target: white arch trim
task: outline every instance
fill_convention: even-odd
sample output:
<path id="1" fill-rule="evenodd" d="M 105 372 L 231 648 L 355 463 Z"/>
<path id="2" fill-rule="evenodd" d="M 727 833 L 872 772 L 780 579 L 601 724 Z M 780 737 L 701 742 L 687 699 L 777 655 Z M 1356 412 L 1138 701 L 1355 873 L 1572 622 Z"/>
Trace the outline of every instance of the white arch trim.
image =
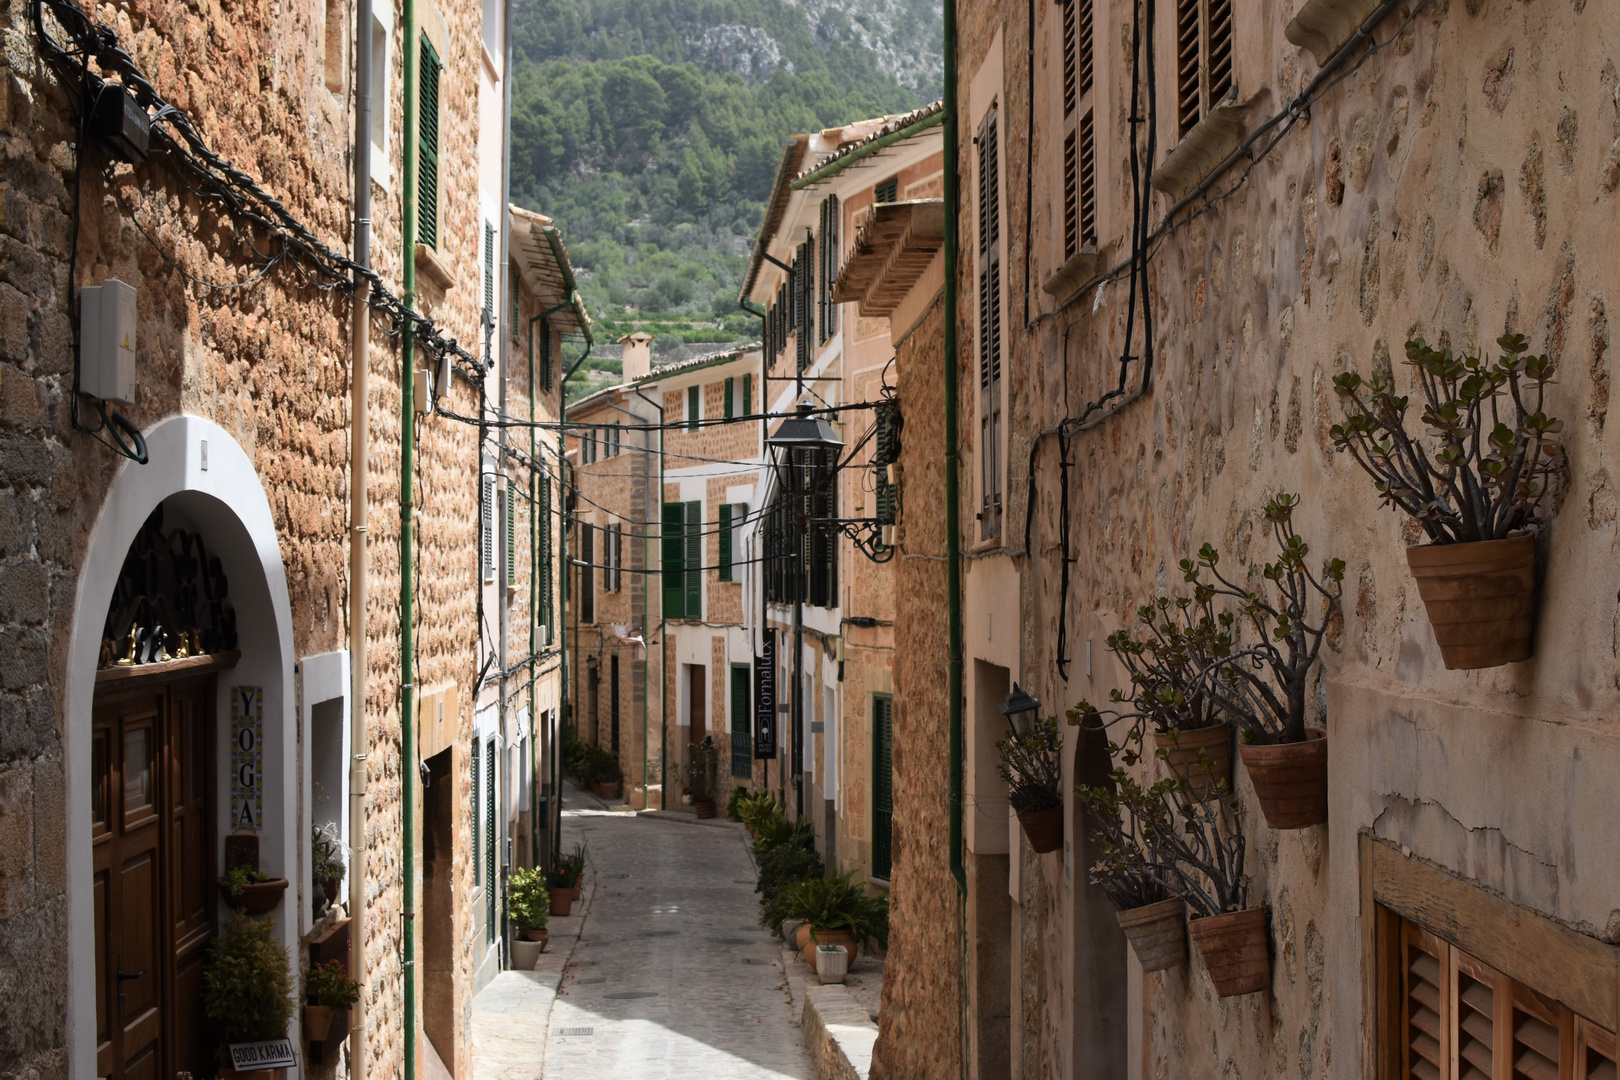
<path id="1" fill-rule="evenodd" d="M 272 509 L 250 457 L 226 430 L 198 416 L 180 415 L 164 419 L 145 433 L 149 464 L 125 463 L 118 473 L 92 531 L 79 580 L 67 676 L 65 745 L 68 954 L 68 1057 L 72 1080 L 96 1078 L 93 862 L 90 838 L 92 709 L 102 629 L 112 591 L 131 543 L 153 509 L 173 495 L 195 493 L 188 510 L 207 519 L 212 542 L 229 578 L 244 658 L 221 682 L 216 708 L 219 722 L 229 723 L 229 685 L 263 685 L 265 692 L 265 828 L 261 833 L 261 863 L 299 882 L 293 668 L 290 604 Z M 278 927 L 290 949 L 296 944 L 295 906 L 303 894 L 291 887 L 278 914 Z M 216 777 L 226 775 L 228 749 L 219 738 Z M 215 806 L 229 805 L 221 792 Z"/>

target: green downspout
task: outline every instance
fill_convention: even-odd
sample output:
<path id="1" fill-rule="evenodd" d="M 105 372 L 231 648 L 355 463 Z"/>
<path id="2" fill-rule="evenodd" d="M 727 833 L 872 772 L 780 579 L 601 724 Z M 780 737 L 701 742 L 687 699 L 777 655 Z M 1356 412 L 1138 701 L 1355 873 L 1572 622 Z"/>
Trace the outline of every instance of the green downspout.
<path id="1" fill-rule="evenodd" d="M 667 744 L 668 736 L 667 695 L 665 691 L 668 679 L 668 654 L 665 645 L 667 620 L 661 602 L 658 635 L 660 646 L 660 704 L 661 728 L 660 809 L 667 809 Z M 658 519 L 661 540 L 662 536 L 662 512 L 665 469 L 665 410 L 644 394 L 638 384 L 635 394 L 657 411 L 659 418 L 659 481 L 653 504 L 660 508 Z M 647 700 L 649 696 L 644 666 L 643 711 L 643 732 L 644 758 L 647 746 Z M 647 606 L 650 611 L 651 582 L 649 574 L 644 590 Z M 647 800 L 646 785 L 646 765 L 643 761 L 644 804 Z M 664 570 L 660 544 L 660 580 Z"/>
<path id="2" fill-rule="evenodd" d="M 949 656 L 948 676 L 949 712 L 949 841 L 950 872 L 965 897 L 967 885 L 962 855 L 963 837 L 963 642 L 961 592 L 959 441 L 958 425 L 957 288 L 959 186 L 955 0 L 946 0 L 944 7 L 944 226 L 943 231 L 945 284 L 943 317 L 945 478 Z"/>
<path id="3" fill-rule="evenodd" d="M 414 596 L 413 592 L 414 436 L 414 325 L 408 317 L 402 324 L 400 522 L 401 577 L 400 582 L 400 666 L 403 916 L 402 936 L 403 974 L 404 1080 L 416 1080 L 415 890 L 416 886 L 414 830 L 415 786 L 418 780 L 414 734 Z M 403 0 L 403 93 L 402 232 L 403 260 L 402 277 L 403 305 L 413 310 L 415 281 L 414 244 L 418 227 L 417 212 L 419 105 L 417 101 L 419 54 L 415 0 Z"/>
<path id="4" fill-rule="evenodd" d="M 536 414 L 534 366 L 534 329 L 538 316 L 528 324 L 528 343 L 527 388 L 529 420 L 529 478 L 530 534 L 529 665 L 528 705 L 530 725 L 528 774 L 530 778 L 531 848 L 531 867 L 540 864 L 538 837 L 540 827 L 536 785 L 533 781 L 535 774 L 535 743 L 538 737 L 535 683 L 538 666 L 536 634 L 539 572 L 536 557 L 538 553 L 538 530 L 537 513 L 539 506 L 536 488 L 537 435 L 534 425 Z M 549 337 L 549 327 L 542 328 Z"/>

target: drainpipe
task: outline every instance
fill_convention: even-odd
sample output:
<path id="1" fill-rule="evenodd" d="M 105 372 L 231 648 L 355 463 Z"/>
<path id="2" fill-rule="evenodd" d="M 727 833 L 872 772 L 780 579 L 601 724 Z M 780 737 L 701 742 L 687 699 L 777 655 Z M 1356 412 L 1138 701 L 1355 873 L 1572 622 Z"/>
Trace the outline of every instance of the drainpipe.
<path id="1" fill-rule="evenodd" d="M 369 280 L 357 269 L 351 310 L 352 356 L 351 368 L 350 567 L 350 702 L 349 913 L 351 921 L 349 973 L 363 989 L 353 1008 L 353 1038 L 350 1044 L 350 1080 L 365 1080 L 367 1060 L 366 995 L 370 987 L 365 964 L 366 885 L 365 872 L 365 824 L 367 777 L 367 570 L 369 434 Z M 372 0 L 357 0 L 356 26 L 353 259 L 361 270 L 370 269 L 371 151 Z"/>
<path id="2" fill-rule="evenodd" d="M 572 563 L 568 545 L 569 531 L 568 498 L 570 486 L 570 464 L 566 456 L 566 424 L 558 426 L 559 493 L 558 506 L 559 513 L 558 546 L 561 558 L 558 579 L 558 599 L 557 612 L 560 680 L 559 697 L 559 730 L 569 712 L 569 683 L 572 676 L 568 650 L 567 617 Z M 555 800 L 557 808 L 557 826 L 551 834 L 551 858 L 553 868 L 560 858 L 560 811 L 563 795 L 561 753 L 555 755 Z M 565 399 L 565 385 L 559 382 L 559 401 Z"/>
<path id="3" fill-rule="evenodd" d="M 661 742 L 660 809 L 667 809 L 667 754 L 668 720 L 665 689 L 668 678 L 668 655 L 666 645 L 666 622 L 661 604 L 658 631 L 661 660 L 660 668 L 661 684 L 660 688 Z M 639 386 L 634 393 L 657 412 L 659 439 L 659 479 L 657 491 L 650 504 L 662 507 L 664 480 L 665 409 L 644 395 Z M 643 770 L 644 806 L 647 801 L 647 763 L 648 691 L 646 665 L 643 666 L 643 728 L 644 764 Z M 648 552 L 643 567 L 650 565 L 651 533 L 650 524 L 646 541 Z M 645 604 L 650 608 L 651 583 L 649 579 L 644 589 Z M 660 524 L 660 537 L 662 530 L 662 512 L 655 518 Z M 649 505 L 648 512 L 649 519 L 654 519 Z M 664 571 L 660 560 L 660 575 Z M 650 444 L 650 434 L 646 441 Z"/>
<path id="4" fill-rule="evenodd" d="M 537 518 L 540 503 L 537 497 L 535 463 L 538 459 L 534 366 L 534 324 L 542 317 L 536 316 L 528 324 L 527 390 L 529 429 L 529 482 L 528 486 L 530 529 L 530 581 L 528 610 L 529 658 L 528 703 L 530 726 L 528 774 L 530 778 L 531 866 L 539 866 L 539 828 L 538 801 L 535 780 L 535 743 L 538 737 L 536 690 L 537 653 L 538 585 L 540 568 L 537 564 L 539 525 Z M 542 324 L 542 331 L 549 338 L 549 327 Z M 549 514 L 545 526 L 549 529 Z"/>
<path id="5" fill-rule="evenodd" d="M 960 502 L 957 361 L 957 288 L 959 186 L 955 0 L 946 0 L 944 7 L 944 227 L 943 231 L 945 291 L 943 308 L 945 483 L 949 654 L 948 671 L 949 775 L 949 869 L 963 897 L 968 889 L 962 854 L 963 830 L 963 645 L 959 522 Z"/>
<path id="6" fill-rule="evenodd" d="M 402 322 L 400 390 L 401 397 L 400 520 L 400 696 L 402 820 L 401 825 L 402 868 L 403 1080 L 416 1080 L 417 1056 L 415 901 L 416 886 L 414 825 L 417 766 L 414 732 L 414 569 L 413 565 L 414 499 L 414 325 L 409 317 Z M 417 232 L 419 110 L 418 106 L 419 50 L 415 0 L 403 0 L 403 34 L 402 289 L 405 308 L 414 310 L 415 294 L 414 244 Z"/>

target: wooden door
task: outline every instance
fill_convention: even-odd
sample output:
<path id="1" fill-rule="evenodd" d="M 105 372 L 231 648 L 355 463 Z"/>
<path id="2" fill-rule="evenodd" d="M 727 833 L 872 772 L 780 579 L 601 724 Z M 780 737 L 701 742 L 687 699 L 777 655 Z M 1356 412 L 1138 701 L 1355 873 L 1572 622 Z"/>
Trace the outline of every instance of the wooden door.
<path id="1" fill-rule="evenodd" d="M 210 749 L 212 682 L 150 686 L 97 697 L 92 728 L 92 823 L 96 940 L 98 1075 L 119 1080 L 158 1080 L 182 1069 L 204 1076 L 212 1071 L 201 1010 L 201 974 L 207 943 L 215 936 L 215 902 L 210 870 L 212 845 Z"/>

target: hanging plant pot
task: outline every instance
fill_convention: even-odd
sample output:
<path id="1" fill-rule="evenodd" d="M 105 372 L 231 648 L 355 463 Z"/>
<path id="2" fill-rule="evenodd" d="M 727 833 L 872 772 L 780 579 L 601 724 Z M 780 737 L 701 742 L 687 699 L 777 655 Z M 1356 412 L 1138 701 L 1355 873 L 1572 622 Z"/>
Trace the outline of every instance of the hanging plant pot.
<path id="1" fill-rule="evenodd" d="M 1184 904 L 1179 897 L 1136 908 L 1117 912 L 1115 916 L 1137 956 L 1144 972 L 1162 971 L 1179 965 L 1185 961 L 1187 953 L 1186 928 Z"/>
<path id="2" fill-rule="evenodd" d="M 1218 995 L 1226 997 L 1266 990 L 1271 982 L 1265 912 L 1263 908 L 1252 908 L 1241 911 L 1192 920 L 1189 926 L 1191 937 L 1197 944 Z"/>
<path id="3" fill-rule="evenodd" d="M 1273 829 L 1290 830 L 1325 823 L 1328 817 L 1327 784 L 1327 765 L 1328 743 L 1325 731 L 1309 726 L 1306 741 L 1295 743 L 1240 746 L 1241 757 L 1255 789 L 1267 824 Z"/>
<path id="4" fill-rule="evenodd" d="M 1535 545 L 1533 537 L 1524 536 L 1495 541 L 1408 547 L 1407 557 L 1447 669 L 1482 669 L 1526 660 L 1532 655 L 1531 642 L 1534 621 Z"/>
<path id="5" fill-rule="evenodd" d="M 1044 854 L 1058 850 L 1062 845 L 1064 833 L 1064 808 L 1060 805 L 1044 810 L 1017 814 L 1020 824 L 1035 854 Z"/>
<path id="6" fill-rule="evenodd" d="M 1166 762 L 1174 775 L 1186 781 L 1195 797 L 1201 800 L 1207 797 L 1216 782 L 1224 782 L 1230 791 L 1232 770 L 1230 723 L 1222 723 L 1211 727 L 1179 731 L 1174 740 L 1170 734 L 1154 731 L 1156 749 L 1167 752 Z M 1207 771 L 1197 759 L 1201 750 L 1210 759 L 1210 767 Z"/>
<path id="7" fill-rule="evenodd" d="M 216 880 L 221 896 L 229 906 L 250 916 L 260 916 L 268 913 L 277 907 L 289 885 L 288 880 L 284 878 L 244 885 L 239 895 L 232 895 L 232 887 L 228 880 L 222 877 Z"/>
<path id="8" fill-rule="evenodd" d="M 332 1023 L 334 1010 L 331 1006 L 305 1005 L 304 1010 L 304 1032 L 306 1039 L 312 1042 L 323 1041 L 328 1037 Z"/>

